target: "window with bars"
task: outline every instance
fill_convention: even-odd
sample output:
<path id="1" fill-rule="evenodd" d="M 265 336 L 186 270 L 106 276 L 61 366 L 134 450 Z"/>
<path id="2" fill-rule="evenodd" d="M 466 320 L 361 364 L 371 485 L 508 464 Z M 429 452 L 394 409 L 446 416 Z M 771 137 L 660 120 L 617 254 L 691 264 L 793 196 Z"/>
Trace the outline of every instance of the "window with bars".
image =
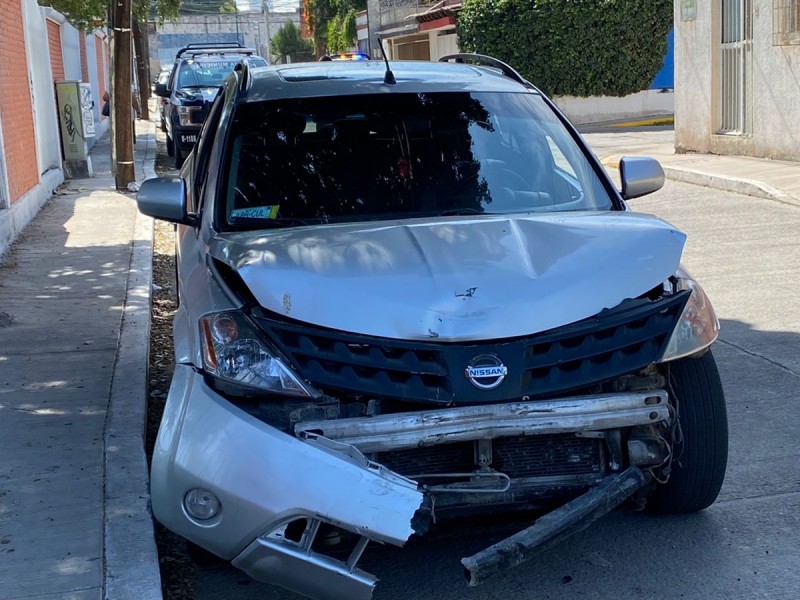
<path id="1" fill-rule="evenodd" d="M 800 0 L 773 0 L 773 45 L 800 45 Z"/>
<path id="2" fill-rule="evenodd" d="M 753 0 L 720 0 L 719 56 L 718 60 L 719 80 L 718 134 L 745 135 L 752 132 L 752 50 L 753 28 Z"/>

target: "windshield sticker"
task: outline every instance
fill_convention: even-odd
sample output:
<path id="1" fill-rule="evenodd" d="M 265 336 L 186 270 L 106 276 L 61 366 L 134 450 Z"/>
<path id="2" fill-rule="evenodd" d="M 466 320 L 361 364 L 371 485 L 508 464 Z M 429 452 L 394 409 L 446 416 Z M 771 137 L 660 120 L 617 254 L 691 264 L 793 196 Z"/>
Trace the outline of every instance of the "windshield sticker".
<path id="1" fill-rule="evenodd" d="M 236 61 L 197 61 L 193 64 L 200 68 L 223 68 L 232 69 L 239 63 Z"/>
<path id="2" fill-rule="evenodd" d="M 276 219 L 280 206 L 281 205 L 274 205 L 272 206 L 267 206 L 247 208 L 235 209 L 231 211 L 230 216 L 231 218 L 252 219 Z"/>

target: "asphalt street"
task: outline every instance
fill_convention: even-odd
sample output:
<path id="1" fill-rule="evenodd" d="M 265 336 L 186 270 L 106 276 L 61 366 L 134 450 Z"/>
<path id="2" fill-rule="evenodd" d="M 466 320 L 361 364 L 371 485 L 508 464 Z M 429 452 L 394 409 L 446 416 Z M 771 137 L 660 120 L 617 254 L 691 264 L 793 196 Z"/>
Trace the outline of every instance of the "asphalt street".
<path id="1" fill-rule="evenodd" d="M 623 510 L 616 512 L 542 557 L 477 588 L 466 588 L 459 560 L 526 525 L 477 523 L 456 525 L 402 549 L 370 546 L 360 566 L 380 577 L 375 600 L 469 600 L 502 598 L 508 600 L 598 598 L 632 599 L 677 598 L 702 600 L 747 598 L 794 599 L 800 596 L 800 454 L 798 442 L 800 363 L 800 297 L 798 293 L 800 209 L 767 200 L 669 182 L 661 192 L 632 202 L 633 209 L 658 215 L 689 234 L 684 262 L 711 297 L 722 323 L 722 335 L 714 348 L 727 396 L 730 426 L 730 460 L 720 499 L 709 509 L 693 516 L 659 517 Z M 194 585 L 197 600 L 294 600 L 300 597 L 254 581 L 230 566 L 198 568 Z"/>

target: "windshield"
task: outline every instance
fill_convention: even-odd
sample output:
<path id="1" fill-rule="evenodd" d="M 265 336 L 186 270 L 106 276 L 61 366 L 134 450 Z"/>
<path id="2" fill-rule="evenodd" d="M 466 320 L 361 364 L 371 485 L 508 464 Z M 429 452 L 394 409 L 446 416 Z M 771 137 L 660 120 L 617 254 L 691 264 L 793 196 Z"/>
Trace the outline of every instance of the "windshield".
<path id="1" fill-rule="evenodd" d="M 612 200 L 579 146 L 539 95 L 528 93 L 472 93 L 452 92 L 319 97 L 241 104 L 234 114 L 225 170 L 225 221 L 232 226 L 249 228 L 277 225 L 311 224 L 422 217 L 445 214 L 518 213 L 612 209 Z"/>
<path id="2" fill-rule="evenodd" d="M 188 60 L 181 64 L 177 80 L 177 89 L 192 87 L 220 87 L 225 79 L 241 61 L 242 56 L 225 59 L 220 58 L 211 60 L 200 59 Z M 248 61 L 252 67 L 265 66 L 266 62 L 262 59 L 257 57 L 249 57 Z"/>

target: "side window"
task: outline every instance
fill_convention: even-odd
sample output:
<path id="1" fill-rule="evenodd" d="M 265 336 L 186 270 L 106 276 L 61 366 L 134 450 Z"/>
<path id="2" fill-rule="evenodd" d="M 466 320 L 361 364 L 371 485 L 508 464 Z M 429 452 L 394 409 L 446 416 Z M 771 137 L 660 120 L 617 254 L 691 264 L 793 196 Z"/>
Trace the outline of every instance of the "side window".
<path id="1" fill-rule="evenodd" d="M 194 168 L 194 194 L 196 198 L 200 199 L 203 186 L 207 175 L 211 152 L 216 135 L 224 103 L 224 93 L 221 89 L 215 100 L 203 125 L 199 137 L 196 152 Z"/>
<path id="2" fill-rule="evenodd" d="M 173 69 L 167 82 L 167 88 L 170 92 L 174 90 L 176 86 L 178 73 L 182 66 L 182 62 L 176 62 Z"/>

